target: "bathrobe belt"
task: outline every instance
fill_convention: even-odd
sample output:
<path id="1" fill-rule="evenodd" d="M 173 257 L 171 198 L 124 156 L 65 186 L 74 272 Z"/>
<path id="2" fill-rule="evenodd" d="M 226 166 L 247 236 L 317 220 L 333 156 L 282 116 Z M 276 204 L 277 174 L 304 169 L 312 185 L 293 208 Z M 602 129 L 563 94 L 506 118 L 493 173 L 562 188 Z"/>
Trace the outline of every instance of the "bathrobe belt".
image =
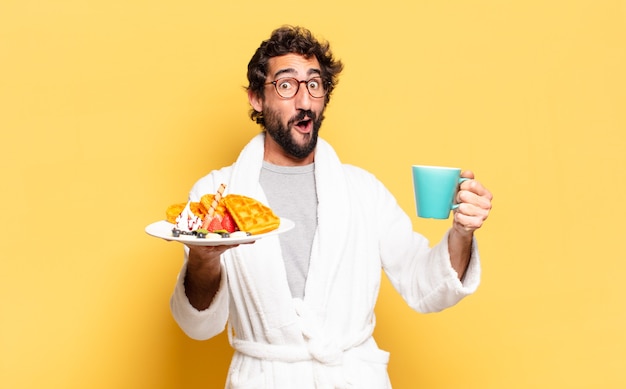
<path id="1" fill-rule="evenodd" d="M 234 349 L 243 354 L 257 359 L 282 362 L 287 362 L 316 361 L 325 365 L 342 365 L 344 352 L 348 351 L 362 344 L 372 336 L 374 325 L 369 325 L 361 331 L 345 338 L 342 344 L 334 344 L 327 341 L 322 337 L 317 337 L 313 338 L 309 337 L 303 331 L 303 336 L 307 343 L 298 345 L 278 344 L 273 344 L 251 341 L 233 337 L 231 328 L 228 331 L 230 344 Z"/>
<path id="2" fill-rule="evenodd" d="M 234 337 L 230 327 L 228 333 L 230 343 L 233 348 L 241 353 L 258 359 L 285 362 L 316 361 L 325 365 L 341 365 L 344 353 L 362 344 L 372 336 L 375 325 L 374 319 L 359 331 L 352 331 L 348 334 L 341 337 L 341 342 L 330 342 L 325 336 L 320 323 L 319 316 L 315 315 L 301 299 L 293 299 L 295 312 L 305 343 L 299 344 L 274 344 L 257 342 Z"/>

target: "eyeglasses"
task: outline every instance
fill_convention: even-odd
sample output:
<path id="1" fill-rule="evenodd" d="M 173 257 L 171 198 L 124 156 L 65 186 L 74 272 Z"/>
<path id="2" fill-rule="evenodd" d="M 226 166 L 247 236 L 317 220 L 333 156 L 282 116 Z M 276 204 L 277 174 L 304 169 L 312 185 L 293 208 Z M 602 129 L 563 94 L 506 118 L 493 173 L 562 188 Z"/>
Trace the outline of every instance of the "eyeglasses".
<path id="1" fill-rule="evenodd" d="M 298 93 L 300 84 L 304 83 L 309 94 L 314 98 L 323 98 L 328 92 L 324 82 L 321 77 L 314 77 L 308 80 L 304 80 L 300 81 L 295 78 L 287 77 L 289 78 L 281 78 L 271 82 L 266 83 L 265 85 L 273 84 L 279 96 L 287 99 L 292 98 Z"/>

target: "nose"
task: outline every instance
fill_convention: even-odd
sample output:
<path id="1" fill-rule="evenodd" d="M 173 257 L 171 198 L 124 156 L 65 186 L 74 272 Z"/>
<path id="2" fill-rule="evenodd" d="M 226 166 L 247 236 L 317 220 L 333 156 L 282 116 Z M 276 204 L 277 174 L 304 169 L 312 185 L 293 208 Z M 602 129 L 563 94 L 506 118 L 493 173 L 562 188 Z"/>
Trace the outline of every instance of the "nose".
<path id="1" fill-rule="evenodd" d="M 307 89 L 306 84 L 302 83 L 304 84 L 300 84 L 298 91 L 294 97 L 295 104 L 297 109 L 310 110 L 312 103 L 312 98 Z"/>

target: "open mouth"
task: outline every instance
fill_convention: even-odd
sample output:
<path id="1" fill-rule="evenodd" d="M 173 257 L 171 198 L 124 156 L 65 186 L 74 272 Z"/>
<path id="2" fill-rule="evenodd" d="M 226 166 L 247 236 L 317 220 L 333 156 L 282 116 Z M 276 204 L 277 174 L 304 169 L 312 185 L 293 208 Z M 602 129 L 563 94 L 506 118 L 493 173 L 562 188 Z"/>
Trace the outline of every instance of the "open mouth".
<path id="1" fill-rule="evenodd" d="M 300 110 L 297 115 L 292 118 L 288 124 L 297 131 L 302 134 L 308 134 L 312 132 L 314 124 L 314 120 L 316 116 L 312 111 L 308 110 Z"/>
<path id="2" fill-rule="evenodd" d="M 312 120 L 310 119 L 304 119 L 306 120 L 302 120 L 295 123 L 295 125 L 299 131 L 304 132 L 308 132 L 310 129 L 312 122 Z"/>

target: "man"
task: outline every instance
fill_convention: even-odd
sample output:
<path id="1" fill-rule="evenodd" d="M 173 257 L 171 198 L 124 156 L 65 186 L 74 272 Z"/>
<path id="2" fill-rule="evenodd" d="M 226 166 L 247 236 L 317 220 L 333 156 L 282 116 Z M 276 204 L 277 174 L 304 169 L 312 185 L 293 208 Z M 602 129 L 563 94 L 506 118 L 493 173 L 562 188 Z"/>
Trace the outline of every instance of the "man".
<path id="1" fill-rule="evenodd" d="M 173 316 L 184 331 L 194 339 L 208 339 L 223 331 L 226 325 L 230 342 L 235 350 L 227 378 L 226 388 L 391 388 L 387 372 L 388 353 L 379 349 L 372 337 L 375 322 L 374 309 L 383 269 L 394 286 L 412 308 L 420 312 L 434 312 L 450 307 L 475 290 L 479 284 L 480 268 L 473 232 L 485 222 L 491 207 L 491 194 L 467 171 L 462 175 L 470 179 L 462 183 L 456 200 L 460 205 L 455 211 L 452 227 L 439 244 L 431 248 L 424 237 L 412 231 L 411 220 L 379 181 L 364 170 L 341 163 L 330 145 L 318 137 L 325 109 L 342 67 L 341 62 L 334 59 L 327 43 L 316 40 L 307 29 L 283 26 L 258 48 L 248 66 L 248 97 L 252 108 L 251 115 L 265 129 L 245 146 L 234 165 L 212 172 L 197 182 L 190 192 L 190 200 L 197 201 L 203 194 L 216 192 L 221 183 L 227 183 L 227 192 L 247 195 L 269 205 L 278 215 L 296 221 L 296 227 L 289 232 L 240 246 L 189 247 L 171 302 Z"/>

